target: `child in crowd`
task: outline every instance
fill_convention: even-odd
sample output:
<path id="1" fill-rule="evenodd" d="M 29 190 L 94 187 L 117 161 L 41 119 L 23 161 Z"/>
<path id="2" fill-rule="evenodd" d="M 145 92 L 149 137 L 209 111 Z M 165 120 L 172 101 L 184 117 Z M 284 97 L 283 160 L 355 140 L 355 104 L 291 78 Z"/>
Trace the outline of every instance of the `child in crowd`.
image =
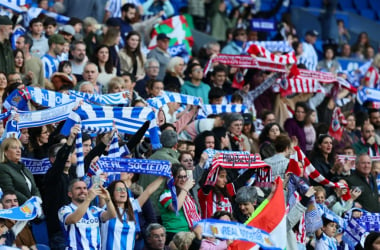
<path id="1" fill-rule="evenodd" d="M 316 191 L 315 194 L 315 199 L 318 204 L 325 204 L 326 196 L 326 190 L 321 186 L 314 186 L 314 190 Z"/>
<path id="2" fill-rule="evenodd" d="M 338 227 L 337 223 L 333 221 L 323 217 L 323 226 L 322 228 L 317 230 L 316 233 L 317 240 L 316 241 L 315 250 L 336 249 L 337 249 L 338 245 L 341 240 L 341 235 L 338 237 L 336 237 L 337 227 Z"/>
<path id="3" fill-rule="evenodd" d="M 0 248 L 2 248 L 1 246 L 13 246 L 13 244 L 15 240 L 15 235 L 13 231 L 8 229 L 5 223 L 6 220 L 0 217 Z"/>

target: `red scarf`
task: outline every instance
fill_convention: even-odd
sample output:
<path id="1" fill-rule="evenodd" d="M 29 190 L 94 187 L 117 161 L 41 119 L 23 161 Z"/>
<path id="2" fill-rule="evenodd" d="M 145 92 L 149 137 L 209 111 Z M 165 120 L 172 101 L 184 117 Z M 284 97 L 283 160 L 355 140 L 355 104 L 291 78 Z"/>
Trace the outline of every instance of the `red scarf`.
<path id="1" fill-rule="evenodd" d="M 190 195 L 187 195 L 184 202 L 183 207 L 184 214 L 185 216 L 190 229 L 192 229 L 195 223 L 201 220 L 201 218 L 198 212 L 197 211 L 195 203 L 193 199 Z"/>

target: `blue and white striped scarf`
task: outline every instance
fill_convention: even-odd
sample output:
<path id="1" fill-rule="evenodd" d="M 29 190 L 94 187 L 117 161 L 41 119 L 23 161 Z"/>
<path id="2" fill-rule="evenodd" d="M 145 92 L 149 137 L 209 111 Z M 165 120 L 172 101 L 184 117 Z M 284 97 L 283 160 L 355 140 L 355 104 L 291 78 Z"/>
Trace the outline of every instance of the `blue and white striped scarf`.
<path id="1" fill-rule="evenodd" d="M 213 114 L 232 113 L 236 113 L 234 112 L 241 113 L 246 113 L 247 109 L 248 108 L 244 105 L 240 104 L 225 104 L 215 105 L 207 104 L 203 104 L 201 110 L 199 110 L 197 119 L 201 119 Z"/>
<path id="2" fill-rule="evenodd" d="M 26 87 L 31 96 L 31 100 L 40 105 L 44 107 L 56 107 L 56 106 L 65 104 L 71 102 L 76 99 L 74 97 L 70 97 L 69 95 L 58 92 L 48 90 L 39 88 L 36 88 L 28 86 L 29 87 Z"/>
<path id="3" fill-rule="evenodd" d="M 75 105 L 75 101 L 66 104 L 43 110 L 37 111 L 18 111 L 19 117 L 19 128 L 21 129 L 23 128 L 38 127 L 66 120 Z"/>
<path id="4" fill-rule="evenodd" d="M 85 175 L 84 166 L 84 158 L 83 147 L 82 134 L 81 130 L 80 130 L 77 135 L 75 144 L 76 146 L 77 165 L 76 170 L 77 177 L 80 178 L 84 176 Z"/>
<path id="5" fill-rule="evenodd" d="M 70 94 L 76 97 L 82 98 L 82 99 L 91 103 L 97 104 L 100 105 L 117 105 L 121 104 L 125 105 L 129 105 L 129 101 L 128 97 L 129 91 L 125 91 L 117 93 L 107 94 L 102 95 L 85 93 L 72 90 L 69 90 Z"/>
<path id="6" fill-rule="evenodd" d="M 156 122 L 156 116 L 151 107 L 124 107 L 102 106 L 86 104 L 82 104 L 77 110 L 71 112 L 64 125 L 61 131 L 62 134 L 67 136 L 69 134 L 70 130 L 73 125 L 82 121 L 90 120 L 94 122 L 98 119 L 109 120 L 113 120 L 119 132 L 130 134 L 134 134 L 142 125 L 146 120 L 150 120 L 149 134 L 152 144 L 153 148 L 156 149 L 162 147 L 159 138 L 159 129 Z"/>
<path id="7" fill-rule="evenodd" d="M 147 102 L 151 107 L 158 109 L 165 105 L 166 104 L 171 102 L 175 102 L 183 104 L 198 105 L 200 104 L 200 98 L 195 96 L 187 95 L 171 92 L 164 92 L 164 94 L 160 96 L 148 99 Z"/>

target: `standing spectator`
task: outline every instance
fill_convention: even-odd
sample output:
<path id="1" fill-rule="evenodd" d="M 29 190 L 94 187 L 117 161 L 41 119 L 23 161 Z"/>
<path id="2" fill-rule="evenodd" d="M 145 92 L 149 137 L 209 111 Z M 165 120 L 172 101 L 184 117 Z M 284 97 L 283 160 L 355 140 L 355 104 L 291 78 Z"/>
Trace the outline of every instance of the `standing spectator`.
<path id="1" fill-rule="evenodd" d="M 175 12 L 170 0 L 147 0 L 142 5 L 145 18 L 156 15 L 157 14 L 163 10 L 167 18 L 171 17 L 174 13 Z"/>
<path id="2" fill-rule="evenodd" d="M 45 175 L 45 182 L 46 190 L 44 200 L 47 226 L 50 240 L 50 246 L 52 250 L 61 250 L 65 249 L 65 239 L 60 226 L 58 215 L 58 211 L 61 207 L 70 203 L 70 199 L 67 193 L 70 181 L 74 179 L 75 175 L 75 169 L 70 167 L 72 166 L 71 156 L 73 149 L 73 144 L 80 129 L 81 128 L 77 125 L 72 128 L 65 144 L 56 144 L 49 148 L 48 156 L 52 166 Z"/>
<path id="3" fill-rule="evenodd" d="M 97 65 L 99 73 L 97 81 L 103 86 L 107 86 L 108 83 L 110 79 L 116 76 L 116 68 L 113 66 L 111 57 L 110 56 L 109 50 L 108 46 L 104 45 L 100 45 L 95 51 L 93 62 Z"/>
<path id="4" fill-rule="evenodd" d="M 380 110 L 378 109 L 371 109 L 368 111 L 370 122 L 373 126 L 374 126 L 376 135 L 379 136 L 380 136 Z"/>
<path id="5" fill-rule="evenodd" d="M 98 80 L 99 73 L 97 65 L 91 62 L 90 62 L 86 64 L 83 71 L 83 80 L 91 83 L 94 89 L 97 94 L 102 94 L 102 84 L 99 83 Z M 81 85 L 77 86 L 80 87 L 80 86 Z"/>
<path id="6" fill-rule="evenodd" d="M 357 158 L 355 171 L 347 178 L 347 182 L 350 187 L 360 187 L 361 191 L 361 195 L 355 200 L 358 204 L 362 208 L 367 211 L 371 212 L 376 213 L 380 212 L 379 196 L 376 183 L 376 179 L 372 176 L 371 171 L 371 160 L 370 156 L 366 153 L 360 154 Z"/>
<path id="7" fill-rule="evenodd" d="M 366 48 L 370 46 L 369 38 L 367 33 L 365 32 L 361 32 L 358 37 L 356 42 L 355 43 L 352 47 L 352 51 L 355 57 L 359 59 L 364 59 L 364 55 Z"/>
<path id="8" fill-rule="evenodd" d="M 92 58 L 95 48 L 99 46 L 101 43 L 101 39 L 100 35 L 97 34 L 97 30 L 99 25 L 95 18 L 91 17 L 86 17 L 83 21 L 83 26 L 84 38 L 83 40 L 86 46 L 86 54 L 88 58 Z"/>
<path id="9" fill-rule="evenodd" d="M 303 52 L 300 58 L 299 59 L 299 63 L 301 63 L 305 65 L 307 69 L 315 71 L 318 63 L 318 56 L 316 51 L 314 47 L 314 45 L 317 39 L 318 35 L 319 35 L 317 31 L 313 30 L 310 30 L 306 32 L 305 37 L 305 41 L 302 43 L 303 47 Z"/>
<path id="10" fill-rule="evenodd" d="M 190 95 L 202 98 L 202 100 L 204 104 L 208 104 L 209 103 L 208 96 L 210 90 L 210 86 L 202 82 L 203 76 L 203 71 L 202 67 L 198 64 L 192 64 L 188 66 L 188 69 L 190 80 L 185 82 L 181 88 L 181 93 L 184 94 Z"/>
<path id="11" fill-rule="evenodd" d="M 279 124 L 277 123 L 270 123 L 265 126 L 260 134 L 259 139 L 259 151 L 262 158 L 263 159 L 265 159 L 272 156 L 276 153 L 276 150 L 274 144 L 276 140 L 276 139 L 283 131 Z"/>
<path id="12" fill-rule="evenodd" d="M 48 38 L 52 35 L 56 33 L 57 25 L 57 23 L 55 19 L 51 17 L 46 17 L 46 18 L 43 23 L 44 30 L 45 34 L 45 37 Z"/>
<path id="13" fill-rule="evenodd" d="M 351 54 L 351 45 L 347 43 L 345 43 L 344 45 L 343 43 L 341 50 L 340 57 L 346 58 L 350 58 L 352 57 Z"/>
<path id="14" fill-rule="evenodd" d="M 120 31 L 122 40 L 122 44 L 125 40 L 129 32 L 133 30 L 132 25 L 133 22 L 136 17 L 137 12 L 136 5 L 135 5 L 131 3 L 125 3 L 121 8 L 121 17 L 119 18 L 111 18 L 107 20 L 107 23 L 112 21 L 113 20 L 117 22 L 115 23 L 118 23 L 120 27 Z"/>
<path id="15" fill-rule="evenodd" d="M 272 156 L 265 159 L 264 161 L 271 167 L 272 171 L 272 176 L 274 180 L 276 176 L 280 176 L 283 179 L 285 179 L 285 173 L 288 167 L 289 162 L 289 158 L 291 151 L 291 142 L 290 138 L 286 135 L 284 134 L 280 134 L 274 141 L 274 147 L 276 152 L 277 153 Z"/>
<path id="16" fill-rule="evenodd" d="M 145 78 L 144 65 L 146 59 L 144 55 L 141 50 L 141 37 L 139 33 L 135 31 L 130 31 L 126 37 L 125 44 L 124 48 L 119 51 L 120 65 L 120 70 L 121 74 L 127 72 L 132 74 L 138 80 Z"/>
<path id="17" fill-rule="evenodd" d="M 86 55 L 86 44 L 82 41 L 74 41 L 72 45 L 71 46 L 71 59 L 70 59 L 72 70 L 72 74 L 76 77 L 78 81 L 80 81 L 84 78 L 82 77 L 83 71 L 85 66 L 88 61 L 88 57 Z"/>
<path id="18" fill-rule="evenodd" d="M 24 54 L 25 64 L 25 72 L 30 73 L 28 72 L 32 72 L 33 74 L 32 82 L 31 86 L 36 87 L 44 88 L 45 87 L 44 78 L 44 70 L 42 62 L 41 59 L 31 55 L 30 50 L 30 49 L 33 45 L 33 41 L 28 35 L 24 35 L 19 37 L 18 37 L 16 41 L 16 48 L 20 49 L 22 50 Z"/>
<path id="19" fill-rule="evenodd" d="M 302 151 L 306 153 L 306 137 L 304 129 L 305 119 L 306 114 L 308 110 L 306 103 L 302 102 L 297 102 L 295 106 L 295 113 L 294 118 L 289 118 L 285 121 L 284 126 L 285 131 L 289 133 L 289 137 L 293 140 L 291 141 L 298 140 L 298 144 Z"/>
<path id="20" fill-rule="evenodd" d="M 317 70 L 319 71 L 323 71 L 332 73 L 336 75 L 337 73 L 342 71 L 342 68 L 340 64 L 335 58 L 335 52 L 332 46 L 326 46 L 324 50 L 324 56 L 325 56 L 324 60 L 319 61 L 317 66 Z"/>
<path id="21" fill-rule="evenodd" d="M 368 70 L 365 74 L 363 84 L 366 87 L 378 89 L 380 85 L 380 71 L 379 73 L 380 65 L 380 53 L 378 53 L 374 58 L 372 63 Z"/>
<path id="22" fill-rule="evenodd" d="M 65 42 L 66 42 L 62 36 L 58 34 L 53 34 L 55 35 L 50 36 L 48 40 L 49 48 L 48 53 L 43 56 L 41 60 L 44 66 L 45 78 L 49 80 L 53 73 L 57 72 L 58 71 L 59 61 L 57 57 L 62 53 L 64 48 L 63 46 Z"/>
<path id="23" fill-rule="evenodd" d="M 12 32 L 12 28 L 13 24 L 10 19 L 6 16 L 0 16 L 0 71 L 4 72 L 7 75 L 12 72 L 14 71 L 14 61 L 11 44 L 10 45 L 9 39 L 10 35 Z"/>
<path id="24" fill-rule="evenodd" d="M 148 59 L 147 59 L 144 65 L 145 77 L 142 79 L 137 81 L 136 84 L 135 89 L 142 98 L 146 99 L 148 96 L 146 89 L 147 84 L 151 80 L 155 80 L 157 77 L 159 73 L 159 67 L 160 69 L 159 63 L 156 59 L 152 58 Z"/>
<path id="25" fill-rule="evenodd" d="M 226 8 L 226 4 L 224 0 L 214 0 L 216 1 L 212 1 L 212 5 L 210 6 L 211 28 L 211 36 L 218 41 L 224 42 L 226 39 L 226 34 L 227 30 L 234 27 L 236 23 L 236 20 L 232 21 L 229 18 L 227 14 Z"/>
<path id="26" fill-rule="evenodd" d="M 243 51 L 244 46 L 247 41 L 247 34 L 245 30 L 241 28 L 237 28 L 239 29 L 235 29 L 233 33 L 233 40 L 226 45 L 222 50 L 221 53 L 225 54 L 240 55 Z"/>
<path id="27" fill-rule="evenodd" d="M 61 34 L 64 38 L 64 39 L 70 43 L 71 43 L 75 34 L 75 30 L 73 26 L 66 24 L 68 25 L 64 25 L 58 29 L 58 34 Z"/>
<path id="28" fill-rule="evenodd" d="M 99 249 L 101 245 L 100 238 L 100 223 L 116 217 L 116 213 L 115 208 L 111 200 L 110 195 L 104 187 L 92 187 L 88 190 L 85 182 L 75 178 L 70 184 L 68 190 L 68 195 L 71 199 L 72 202 L 68 205 L 64 206 L 59 210 L 58 214 L 60 222 L 66 236 L 67 247 L 73 249 Z M 91 206 L 90 203 L 97 197 L 104 198 L 107 210 L 102 209 L 95 206 Z"/>
<path id="29" fill-rule="evenodd" d="M 40 58 L 46 54 L 48 52 L 49 48 L 48 39 L 44 36 L 43 31 L 43 24 L 41 19 L 35 18 L 30 21 L 29 26 L 30 31 L 29 36 L 32 38 L 33 42 L 33 46 L 31 46 L 30 50 L 32 55 L 37 57 Z"/>
<path id="30" fill-rule="evenodd" d="M 342 19 L 338 19 L 337 22 L 339 35 L 338 40 L 338 44 L 340 48 L 345 44 L 349 43 L 351 38 L 350 34 L 345 26 L 345 24 L 343 20 Z"/>
<path id="31" fill-rule="evenodd" d="M 25 69 L 25 60 L 23 51 L 19 49 L 16 49 L 13 51 L 14 57 L 15 72 L 20 74 L 22 77 L 23 83 L 26 85 L 30 85 L 33 77 L 33 73 L 26 74 Z"/>
<path id="32" fill-rule="evenodd" d="M 152 50 L 148 53 L 147 58 L 152 58 L 156 59 L 159 63 L 160 67 L 159 74 L 156 79 L 163 80 L 167 66 L 171 57 L 167 50 L 168 50 L 170 38 L 165 34 L 161 33 L 157 35 L 157 46 Z"/>
<path id="33" fill-rule="evenodd" d="M 121 37 L 119 28 L 113 27 L 108 27 L 107 31 L 104 35 L 102 44 L 108 46 L 109 50 L 110 58 L 112 62 L 112 64 L 117 70 L 117 75 L 120 75 L 120 59 L 118 54 L 119 50 L 120 39 Z"/>

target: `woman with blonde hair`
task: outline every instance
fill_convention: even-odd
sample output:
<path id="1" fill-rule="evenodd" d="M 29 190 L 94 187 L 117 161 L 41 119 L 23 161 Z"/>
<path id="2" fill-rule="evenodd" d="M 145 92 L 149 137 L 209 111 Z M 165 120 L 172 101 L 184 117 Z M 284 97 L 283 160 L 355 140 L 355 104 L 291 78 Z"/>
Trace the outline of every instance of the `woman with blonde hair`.
<path id="1" fill-rule="evenodd" d="M 168 64 L 166 69 L 166 73 L 163 82 L 165 87 L 163 88 L 166 90 L 176 90 L 180 93 L 180 89 L 184 82 L 184 73 L 185 65 L 184 60 L 180 57 L 176 56 L 176 57 L 171 58 Z"/>
<path id="2" fill-rule="evenodd" d="M 113 77 L 109 82 L 107 87 L 107 91 L 103 91 L 106 92 L 109 94 L 112 93 L 116 93 L 120 92 L 125 91 L 126 88 L 125 83 L 123 78 L 119 77 Z"/>
<path id="3" fill-rule="evenodd" d="M 33 176 L 31 172 L 21 161 L 21 154 L 22 144 L 18 139 L 14 138 L 7 138 L 1 143 L 0 152 L 0 187 L 3 191 L 10 190 L 14 190 L 17 196 L 19 203 L 22 204 L 27 200 L 33 196 L 41 196 L 39 191 L 37 187 Z"/>

